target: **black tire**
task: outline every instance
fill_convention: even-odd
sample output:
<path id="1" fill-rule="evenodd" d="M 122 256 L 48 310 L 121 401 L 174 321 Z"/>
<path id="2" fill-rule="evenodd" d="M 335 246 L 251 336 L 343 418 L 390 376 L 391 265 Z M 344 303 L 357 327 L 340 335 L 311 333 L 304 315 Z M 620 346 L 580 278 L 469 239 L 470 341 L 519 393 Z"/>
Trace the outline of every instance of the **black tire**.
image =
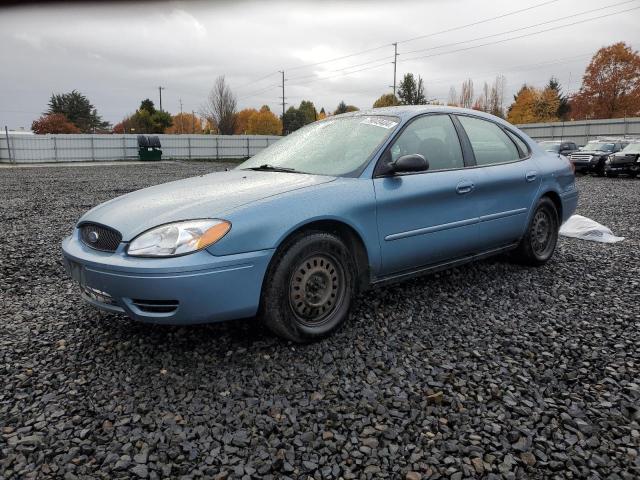
<path id="1" fill-rule="evenodd" d="M 598 177 L 604 177 L 605 175 L 605 171 L 604 162 L 602 161 L 600 162 L 599 162 L 595 169 L 595 172 Z"/>
<path id="2" fill-rule="evenodd" d="M 552 257 L 557 243 L 559 226 L 558 212 L 553 202 L 547 197 L 543 197 L 538 202 L 532 216 L 526 232 L 515 252 L 515 258 L 520 262 L 527 265 L 536 266 L 540 266 L 544 264 Z"/>
<path id="3" fill-rule="evenodd" d="M 628 174 L 630 179 L 631 177 L 632 179 L 637 177 L 638 173 L 639 172 L 633 171 L 632 171 Z"/>
<path id="4" fill-rule="evenodd" d="M 340 238 L 330 233 L 315 231 L 307 232 L 290 240 L 278 250 L 268 269 L 263 286 L 260 310 L 260 315 L 268 328 L 281 337 L 299 343 L 306 343 L 325 337 L 337 328 L 348 316 L 355 289 L 355 266 L 353 262 L 353 256 Z"/>

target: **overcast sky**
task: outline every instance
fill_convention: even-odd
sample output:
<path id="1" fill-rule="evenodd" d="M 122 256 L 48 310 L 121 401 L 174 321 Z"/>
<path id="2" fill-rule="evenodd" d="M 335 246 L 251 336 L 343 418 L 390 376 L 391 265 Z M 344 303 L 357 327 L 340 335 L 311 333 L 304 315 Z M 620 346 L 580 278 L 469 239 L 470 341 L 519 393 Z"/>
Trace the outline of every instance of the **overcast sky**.
<path id="1" fill-rule="evenodd" d="M 398 42 L 398 80 L 408 71 L 424 78 L 428 97 L 446 101 L 451 84 L 458 87 L 465 78 L 472 78 L 478 93 L 484 81 L 491 81 L 499 72 L 506 77 L 508 99 L 523 82 L 542 87 L 552 74 L 556 76 L 567 91 L 577 90 L 589 58 L 599 48 L 621 40 L 640 49 L 640 9 L 609 16 L 605 15 L 640 7 L 640 0 L 605 0 L 534 0 L 512 1 L 448 0 L 392 1 L 201 2 L 193 1 L 51 5 L 0 9 L 0 126 L 27 127 L 45 110 L 51 93 L 78 90 L 87 95 L 105 120 L 115 123 L 136 109 L 142 99 L 149 97 L 158 104 L 158 86 L 163 85 L 163 108 L 173 113 L 179 112 L 181 98 L 184 111 L 199 110 L 216 76 L 224 75 L 237 95 L 240 107 L 267 105 L 280 114 L 280 69 L 285 69 L 287 103 L 297 105 L 303 98 L 313 101 L 318 109 L 333 110 L 341 100 L 362 108 L 369 107 L 378 96 L 391 91 L 393 76 L 393 42 Z M 481 20 L 545 3 L 540 7 L 487 22 Z M 378 47 L 370 52 L 319 65 L 304 66 Z M 478 21 L 474 26 L 441 32 Z M 547 32 L 511 39 L 543 30 Z"/>

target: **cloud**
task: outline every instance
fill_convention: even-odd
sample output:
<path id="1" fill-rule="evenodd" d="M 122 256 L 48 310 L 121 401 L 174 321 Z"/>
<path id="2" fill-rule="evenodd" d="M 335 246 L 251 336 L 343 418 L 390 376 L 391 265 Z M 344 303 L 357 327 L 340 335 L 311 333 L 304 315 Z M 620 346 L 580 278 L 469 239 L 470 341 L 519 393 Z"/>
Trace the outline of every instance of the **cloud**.
<path id="1" fill-rule="evenodd" d="M 535 0 L 523 5 L 506 0 L 480 3 L 476 0 L 444 1 L 369 1 L 179 2 L 130 2 L 53 5 L 3 10 L 0 19 L 3 71 L 0 77 L 0 125 L 27 126 L 44 110 L 50 93 L 76 89 L 86 94 L 108 121 L 117 122 L 147 97 L 157 101 L 158 86 L 163 85 L 163 108 L 178 112 L 180 98 L 186 111 L 199 109 L 216 77 L 224 74 L 238 96 L 240 107 L 268 105 L 275 111 L 281 111 L 280 69 L 285 69 L 287 104 L 297 104 L 305 98 L 332 111 L 341 100 L 365 109 L 392 84 L 393 42 L 422 35 L 432 36 L 399 44 L 398 81 L 407 71 L 423 77 L 429 96 L 445 100 L 451 84 L 458 87 L 465 78 L 473 78 L 477 89 L 500 73 L 506 75 L 509 98 L 523 83 L 542 84 L 555 74 L 566 87 L 577 88 L 590 55 L 600 47 L 621 40 L 640 47 L 640 31 L 637 27 L 638 10 L 507 42 L 449 53 L 457 47 L 433 47 L 493 34 L 569 15 L 579 20 L 578 12 L 602 7 L 598 0 L 561 0 L 535 10 L 447 33 L 437 32 L 535 4 Z M 300 67 L 376 47 L 382 47 L 366 53 L 317 65 Z M 428 47 L 424 58 L 409 61 L 409 51 Z M 464 47 L 484 43 L 477 41 L 459 46 Z"/>

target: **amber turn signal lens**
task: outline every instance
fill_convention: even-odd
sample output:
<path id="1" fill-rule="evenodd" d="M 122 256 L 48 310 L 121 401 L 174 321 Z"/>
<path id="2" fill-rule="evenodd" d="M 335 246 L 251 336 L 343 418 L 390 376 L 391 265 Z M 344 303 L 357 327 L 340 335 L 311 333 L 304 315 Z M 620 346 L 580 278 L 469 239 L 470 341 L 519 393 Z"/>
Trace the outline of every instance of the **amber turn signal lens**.
<path id="1" fill-rule="evenodd" d="M 196 249 L 201 249 L 206 247 L 216 242 L 226 235 L 226 233 L 231 229 L 231 223 L 224 221 L 206 230 L 199 238 L 196 245 Z"/>

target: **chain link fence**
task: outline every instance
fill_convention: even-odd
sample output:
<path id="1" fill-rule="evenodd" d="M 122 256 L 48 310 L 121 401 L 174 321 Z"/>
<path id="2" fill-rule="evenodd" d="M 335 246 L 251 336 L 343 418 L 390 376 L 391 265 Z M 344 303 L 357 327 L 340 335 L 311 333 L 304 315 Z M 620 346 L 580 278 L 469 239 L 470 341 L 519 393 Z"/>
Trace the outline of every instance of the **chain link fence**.
<path id="1" fill-rule="evenodd" d="M 29 163 L 54 162 L 138 160 L 138 150 L 137 135 L 71 134 L 39 135 L 9 133 L 1 132 L 0 137 L 0 163 Z M 242 135 L 175 135 L 159 134 L 163 159 L 200 160 L 241 159 L 250 157 L 279 140 L 280 136 Z"/>

